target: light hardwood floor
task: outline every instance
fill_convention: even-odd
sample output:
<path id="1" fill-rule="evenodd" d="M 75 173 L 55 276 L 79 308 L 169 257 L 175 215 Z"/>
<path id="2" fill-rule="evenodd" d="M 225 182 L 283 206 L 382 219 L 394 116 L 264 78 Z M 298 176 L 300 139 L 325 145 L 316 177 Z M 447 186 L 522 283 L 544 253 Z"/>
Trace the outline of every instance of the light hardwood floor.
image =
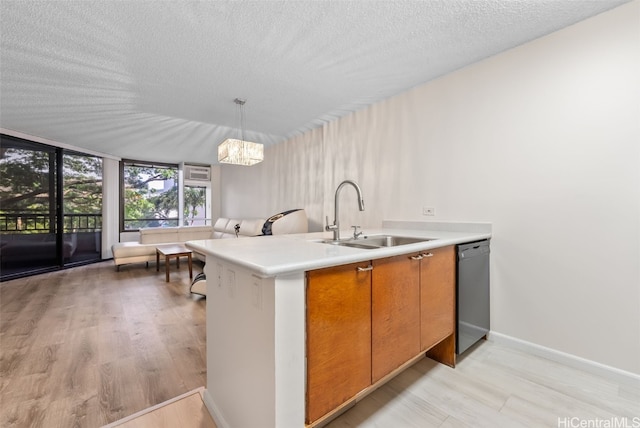
<path id="1" fill-rule="evenodd" d="M 622 384 L 490 341 L 483 341 L 462 357 L 454 369 L 425 358 L 403 372 L 328 425 L 331 428 L 358 427 L 417 427 L 421 428 L 440 427 L 452 428 L 501 427 L 591 427 L 620 426 L 625 428 L 640 427 L 640 383 Z"/>
<path id="2" fill-rule="evenodd" d="M 205 300 L 191 297 L 188 291 L 190 283 L 186 266 L 171 266 L 171 282 L 166 283 L 164 271 L 156 272 L 153 264 L 147 269 L 144 264 L 123 266 L 117 273 L 111 261 L 0 283 L 0 427 L 96 427 L 112 422 L 200 387 L 206 385 L 205 328 Z"/>
<path id="3" fill-rule="evenodd" d="M 170 283 L 164 282 L 164 273 L 143 265 L 125 266 L 117 273 L 112 261 L 0 284 L 0 427 L 96 427 L 116 421 L 205 385 L 205 301 L 188 295 L 188 269 L 172 270 Z M 356 427 L 444 427 L 573 427 L 591 421 L 615 421 L 627 422 L 624 428 L 640 427 L 640 385 L 615 382 L 492 342 L 483 342 L 460 360 L 455 370 L 424 358 L 329 424 L 331 428 Z M 201 426 L 194 420 L 180 425 L 188 428 Z"/>

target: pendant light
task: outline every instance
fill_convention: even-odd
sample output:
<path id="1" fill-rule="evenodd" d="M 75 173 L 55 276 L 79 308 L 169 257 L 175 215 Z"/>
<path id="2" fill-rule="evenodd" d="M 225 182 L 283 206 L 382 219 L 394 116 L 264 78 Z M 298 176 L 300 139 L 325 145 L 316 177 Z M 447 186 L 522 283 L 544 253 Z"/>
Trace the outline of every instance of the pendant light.
<path id="1" fill-rule="evenodd" d="M 236 98 L 234 102 L 239 113 L 240 121 L 239 127 L 240 131 L 239 138 L 230 138 L 223 141 L 218 147 L 218 162 L 223 163 L 247 166 L 251 166 L 263 161 L 264 156 L 263 149 L 263 144 L 246 141 L 244 137 L 244 105 L 247 100 Z"/>

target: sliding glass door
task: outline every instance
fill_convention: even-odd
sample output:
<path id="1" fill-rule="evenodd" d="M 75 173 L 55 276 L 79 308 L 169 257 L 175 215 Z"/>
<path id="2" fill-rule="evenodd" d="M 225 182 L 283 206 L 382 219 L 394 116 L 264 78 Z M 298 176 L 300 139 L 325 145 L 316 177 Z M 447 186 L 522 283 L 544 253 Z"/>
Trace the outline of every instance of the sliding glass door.
<path id="1" fill-rule="evenodd" d="M 35 272 L 57 267 L 61 263 L 58 258 L 56 228 L 57 223 L 56 210 L 56 149 L 2 136 L 2 143 L 0 151 L 0 266 L 2 279 L 26 272 Z"/>
<path id="2" fill-rule="evenodd" d="M 101 260 L 100 236 L 101 232 L 102 166 L 100 158 L 65 151 L 61 149 L 8 136 L 2 134 L 0 148 L 0 281 L 27 275 L 58 269 L 75 264 Z"/>
<path id="3" fill-rule="evenodd" d="M 66 265 L 101 260 L 102 202 L 102 158 L 64 151 L 63 156 L 62 181 L 63 221 L 63 263 Z"/>

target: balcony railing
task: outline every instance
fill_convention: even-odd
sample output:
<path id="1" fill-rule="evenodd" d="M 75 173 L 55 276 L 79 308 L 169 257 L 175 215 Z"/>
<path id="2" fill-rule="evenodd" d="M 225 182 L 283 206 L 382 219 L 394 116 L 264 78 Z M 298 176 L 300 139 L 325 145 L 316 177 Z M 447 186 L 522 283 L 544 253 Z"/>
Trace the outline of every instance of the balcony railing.
<path id="1" fill-rule="evenodd" d="M 38 212 L 24 212 L 6 213 L 0 213 L 0 233 L 4 234 L 27 233 L 51 233 L 55 231 L 56 223 L 56 217 L 48 213 Z M 87 232 L 98 231 L 102 229 L 102 214 L 65 214 L 63 218 L 64 232 Z"/>
<path id="2" fill-rule="evenodd" d="M 141 218 L 139 219 L 124 219 L 124 227 L 125 231 L 133 231 L 138 230 L 142 228 L 159 227 L 171 227 L 178 226 L 179 218 Z"/>
<path id="3" fill-rule="evenodd" d="M 14 234 L 55 233 L 56 222 L 55 215 L 50 215 L 45 212 L 23 212 L 6 213 L 8 212 L 0 213 L 0 234 Z M 102 228 L 102 214 L 64 214 L 64 233 L 77 232 L 89 232 L 100 231 Z M 125 219 L 125 230 L 136 230 L 146 227 L 165 227 L 178 226 L 179 222 L 178 218 L 145 218 L 143 219 Z M 213 220 L 209 218 L 184 219 L 184 225 L 211 225 Z"/>
<path id="4" fill-rule="evenodd" d="M 180 225 L 178 218 L 144 218 L 140 219 L 124 219 L 124 227 L 125 231 L 134 231 L 142 228 L 161 227 L 174 227 Z M 184 218 L 182 225 L 185 226 L 201 226 L 212 225 L 212 218 Z"/>

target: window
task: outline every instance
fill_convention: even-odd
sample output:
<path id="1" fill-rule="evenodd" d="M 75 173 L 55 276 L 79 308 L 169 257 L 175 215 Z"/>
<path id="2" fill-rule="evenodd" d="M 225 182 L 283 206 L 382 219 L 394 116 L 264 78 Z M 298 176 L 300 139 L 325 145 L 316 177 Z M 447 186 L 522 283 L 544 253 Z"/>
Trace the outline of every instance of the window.
<path id="1" fill-rule="evenodd" d="M 207 208 L 209 205 L 207 202 L 209 198 L 208 195 L 210 192 L 206 186 L 197 186 L 184 184 L 184 226 L 200 226 L 210 224 L 210 216 Z"/>
<path id="2" fill-rule="evenodd" d="M 121 181 L 122 185 L 121 194 L 122 201 L 121 206 L 121 231 L 134 231 L 144 227 L 156 227 L 179 226 L 178 166 L 166 164 L 150 164 L 142 162 L 128 161 L 121 161 Z"/>

